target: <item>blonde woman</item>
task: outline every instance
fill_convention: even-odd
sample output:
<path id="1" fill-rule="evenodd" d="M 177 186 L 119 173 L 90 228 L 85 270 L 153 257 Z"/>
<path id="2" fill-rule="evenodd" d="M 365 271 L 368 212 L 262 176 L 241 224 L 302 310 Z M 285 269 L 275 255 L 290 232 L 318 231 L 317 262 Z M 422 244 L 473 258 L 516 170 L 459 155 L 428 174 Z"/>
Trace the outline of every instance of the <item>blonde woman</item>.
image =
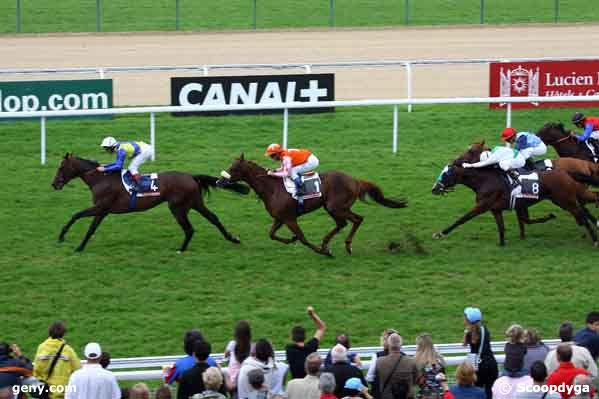
<path id="1" fill-rule="evenodd" d="M 525 332 L 522 326 L 517 324 L 513 324 L 507 329 L 505 333 L 507 341 L 504 348 L 505 355 L 504 368 L 504 375 L 514 378 L 525 376 L 529 371 L 524 369 L 524 358 L 527 352 L 527 348 L 525 342 Z"/>
<path id="2" fill-rule="evenodd" d="M 443 388 L 437 376 L 441 373 L 445 373 L 445 362 L 441 354 L 435 348 L 430 334 L 425 333 L 417 337 L 416 342 L 417 347 L 415 357 L 416 364 L 420 372 L 421 378 L 419 382 L 420 390 L 417 398 L 428 399 L 436 399 L 443 396 Z"/>

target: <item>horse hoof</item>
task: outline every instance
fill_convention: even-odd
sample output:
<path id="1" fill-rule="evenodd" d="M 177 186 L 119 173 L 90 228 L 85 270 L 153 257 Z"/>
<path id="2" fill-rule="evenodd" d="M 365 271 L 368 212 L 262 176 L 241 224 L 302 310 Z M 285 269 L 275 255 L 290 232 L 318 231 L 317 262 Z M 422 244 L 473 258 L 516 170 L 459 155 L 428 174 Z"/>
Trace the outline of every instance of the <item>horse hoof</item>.
<path id="1" fill-rule="evenodd" d="M 345 247 L 348 254 L 348 255 L 352 255 L 353 249 L 352 250 L 352 245 L 347 243 Z"/>
<path id="2" fill-rule="evenodd" d="M 63 238 L 65 237 L 59 237 L 58 239 L 58 243 L 63 243 L 65 239 Z"/>
<path id="3" fill-rule="evenodd" d="M 232 236 L 229 240 L 233 243 L 238 244 L 242 243 L 241 242 L 239 238 L 240 237 L 234 236 Z"/>
<path id="4" fill-rule="evenodd" d="M 326 248 L 321 248 L 319 252 L 324 255 L 328 257 L 333 257 L 333 255 L 331 251 L 328 247 L 324 247 Z"/>
<path id="5" fill-rule="evenodd" d="M 596 240 L 593 244 L 593 245 L 595 248 L 599 247 L 599 242 L 597 241 Z"/>
<path id="6" fill-rule="evenodd" d="M 440 239 L 446 236 L 441 232 L 437 232 L 432 235 L 433 240 L 434 239 Z"/>
<path id="7" fill-rule="evenodd" d="M 549 219 L 555 219 L 556 217 L 556 215 L 552 213 L 551 212 L 548 216 Z"/>
<path id="8" fill-rule="evenodd" d="M 84 248 L 82 247 L 77 247 L 75 250 L 75 252 L 81 253 L 82 251 L 83 253 Z"/>

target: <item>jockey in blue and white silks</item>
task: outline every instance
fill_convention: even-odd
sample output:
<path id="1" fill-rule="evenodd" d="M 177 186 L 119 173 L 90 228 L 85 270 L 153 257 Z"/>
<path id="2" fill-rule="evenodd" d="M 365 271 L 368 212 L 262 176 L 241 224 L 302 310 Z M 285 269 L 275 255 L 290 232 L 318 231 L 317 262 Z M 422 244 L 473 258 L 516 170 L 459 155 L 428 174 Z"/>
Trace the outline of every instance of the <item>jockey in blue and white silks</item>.
<path id="1" fill-rule="evenodd" d="M 141 178 L 139 171 L 139 166 L 152 157 L 153 153 L 153 147 L 142 141 L 126 141 L 118 142 L 114 137 L 107 137 L 102 141 L 101 145 L 107 152 L 112 153 L 116 152 L 117 156 L 115 162 L 98 167 L 97 170 L 101 172 L 110 172 L 122 170 L 126 159 L 130 159 L 128 169 L 137 184 Z"/>

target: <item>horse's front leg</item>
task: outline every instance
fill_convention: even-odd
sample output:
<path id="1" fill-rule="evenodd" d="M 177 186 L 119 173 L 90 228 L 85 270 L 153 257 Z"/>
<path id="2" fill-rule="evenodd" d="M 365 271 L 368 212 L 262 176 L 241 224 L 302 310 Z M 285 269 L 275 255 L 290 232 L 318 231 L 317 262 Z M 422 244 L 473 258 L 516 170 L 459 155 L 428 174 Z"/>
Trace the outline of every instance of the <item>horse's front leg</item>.
<path id="1" fill-rule="evenodd" d="M 438 239 L 442 238 L 447 235 L 453 230 L 459 226 L 463 224 L 477 216 L 489 210 L 489 208 L 481 205 L 477 205 L 451 225 L 445 229 L 440 232 L 433 233 L 433 239 Z"/>
<path id="2" fill-rule="evenodd" d="M 104 210 L 99 210 L 91 224 L 85 237 L 78 248 L 75 250 L 78 252 L 82 252 L 84 249 L 87 243 L 99 225 L 106 216 L 107 216 L 108 212 Z"/>
<path id="3" fill-rule="evenodd" d="M 290 239 L 285 238 L 277 236 L 276 232 L 282 227 L 283 223 L 277 219 L 275 219 L 271 228 L 269 235 L 272 240 L 275 240 L 281 242 L 285 244 L 290 244 L 296 241 L 297 241 L 298 237 L 294 236 Z"/>
<path id="4" fill-rule="evenodd" d="M 499 245 L 501 246 L 505 246 L 505 231 L 503 215 L 501 210 L 492 210 L 492 212 L 496 222 L 499 236 Z"/>
<path id="5" fill-rule="evenodd" d="M 66 234 L 73 224 L 79 219 L 84 217 L 95 216 L 101 209 L 96 206 L 91 207 L 79 212 L 75 213 L 70 220 L 62 229 L 57 242 L 63 242 Z"/>

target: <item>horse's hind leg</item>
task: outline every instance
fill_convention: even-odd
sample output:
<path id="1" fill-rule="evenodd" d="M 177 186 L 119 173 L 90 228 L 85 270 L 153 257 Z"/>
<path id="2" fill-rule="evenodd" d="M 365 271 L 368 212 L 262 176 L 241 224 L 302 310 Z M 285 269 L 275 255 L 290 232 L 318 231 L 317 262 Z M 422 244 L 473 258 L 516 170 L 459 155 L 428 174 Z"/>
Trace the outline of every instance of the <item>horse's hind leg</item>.
<path id="1" fill-rule="evenodd" d="M 351 211 L 349 211 L 348 219 L 353 223 L 352 227 L 350 232 L 345 240 L 345 244 L 346 250 L 350 256 L 352 253 L 352 244 L 353 238 L 359 227 L 363 221 L 363 217 Z"/>
<path id="2" fill-rule="evenodd" d="M 342 230 L 347 224 L 347 216 L 332 212 L 327 209 L 327 211 L 334 220 L 336 225 L 323 239 L 321 245 L 321 249 L 325 250 L 329 250 L 328 245 L 332 238 Z"/>
<path id="3" fill-rule="evenodd" d="M 505 232 L 504 221 L 502 211 L 498 210 L 492 210 L 493 215 L 495 219 L 498 231 L 499 237 L 499 245 L 501 246 L 505 246 Z"/>
<path id="4" fill-rule="evenodd" d="M 100 213 L 96 214 L 83 240 L 79 246 L 76 250 L 78 252 L 82 252 L 84 249 L 87 243 L 96 230 L 99 225 L 106 216 L 109 213 L 105 212 Z"/>
<path id="5" fill-rule="evenodd" d="M 188 218 L 188 209 L 181 205 L 169 204 L 169 208 L 171 212 L 181 227 L 184 232 L 185 236 L 184 240 L 181 246 L 178 251 L 181 252 L 185 251 L 194 233 L 194 230 Z"/>
<path id="6" fill-rule="evenodd" d="M 323 249 L 316 246 L 311 243 L 306 239 L 295 218 L 293 219 L 287 220 L 283 222 L 292 232 L 297 238 L 302 243 L 310 248 L 315 252 L 324 255 L 329 256 L 333 256 L 328 249 Z"/>
<path id="7" fill-rule="evenodd" d="M 544 223 L 556 217 L 552 212 L 542 217 L 538 218 L 530 219 L 529 215 L 528 208 L 524 207 L 517 207 L 516 211 L 518 219 L 520 231 L 520 238 L 523 239 L 525 238 L 524 224 L 535 224 Z"/>
<path id="8" fill-rule="evenodd" d="M 277 219 L 275 219 L 269 233 L 269 237 L 273 240 L 281 242 L 285 244 L 290 244 L 298 240 L 297 236 L 293 236 L 293 237 L 289 239 L 280 237 L 276 235 L 276 232 L 282 227 L 283 223 Z"/>
<path id="9" fill-rule="evenodd" d="M 59 242 L 63 242 L 66 234 L 73 224 L 79 219 L 83 217 L 95 216 L 100 209 L 95 206 L 88 208 L 79 212 L 75 213 L 70 220 L 62 229 L 58 239 Z"/>
<path id="10" fill-rule="evenodd" d="M 595 230 L 595 226 L 591 226 L 587 217 L 585 210 L 575 201 L 572 203 L 560 203 L 560 200 L 553 199 L 552 201 L 557 205 L 571 213 L 575 219 L 578 225 L 583 226 L 586 228 L 593 242 L 594 246 L 598 246 L 597 235 Z"/>
<path id="11" fill-rule="evenodd" d="M 234 236 L 226 230 L 226 229 L 222 224 L 217 216 L 212 212 L 201 202 L 196 201 L 195 205 L 192 207 L 197 211 L 211 223 L 218 228 L 218 229 L 224 237 L 226 239 L 234 243 L 239 244 L 240 240 L 238 237 Z"/>

